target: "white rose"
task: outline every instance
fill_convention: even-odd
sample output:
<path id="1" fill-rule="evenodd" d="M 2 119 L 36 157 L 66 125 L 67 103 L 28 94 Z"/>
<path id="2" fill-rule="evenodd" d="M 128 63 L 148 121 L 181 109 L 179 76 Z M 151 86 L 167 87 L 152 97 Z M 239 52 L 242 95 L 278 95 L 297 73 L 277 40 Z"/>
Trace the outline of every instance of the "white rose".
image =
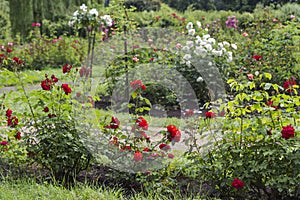
<path id="1" fill-rule="evenodd" d="M 190 22 L 186 25 L 186 29 L 188 30 L 193 29 L 193 24 L 194 23 Z"/>

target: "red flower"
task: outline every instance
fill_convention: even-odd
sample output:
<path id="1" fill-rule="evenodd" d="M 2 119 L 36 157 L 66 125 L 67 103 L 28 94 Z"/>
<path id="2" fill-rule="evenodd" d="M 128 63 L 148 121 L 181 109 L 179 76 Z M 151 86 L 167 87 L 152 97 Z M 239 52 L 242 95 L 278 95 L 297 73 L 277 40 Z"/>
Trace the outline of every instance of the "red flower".
<path id="1" fill-rule="evenodd" d="M 17 57 L 14 57 L 13 60 L 13 62 L 18 63 L 16 64 L 22 65 L 23 63 L 23 61 Z"/>
<path id="2" fill-rule="evenodd" d="M 233 185 L 231 186 L 237 189 L 243 188 L 244 187 L 244 183 L 239 179 L 238 178 L 234 178 L 234 179 L 231 185 Z"/>
<path id="3" fill-rule="evenodd" d="M 1 140 L 0 145 L 6 146 L 8 143 L 7 141 L 2 141 Z"/>
<path id="4" fill-rule="evenodd" d="M 58 82 L 58 78 L 56 77 L 54 76 L 56 75 L 52 75 L 51 78 L 54 83 L 57 83 Z"/>
<path id="5" fill-rule="evenodd" d="M 256 60 L 257 61 L 258 61 L 262 60 L 262 56 L 258 55 L 253 55 L 252 58 Z"/>
<path id="6" fill-rule="evenodd" d="M 41 86 L 43 90 L 50 90 L 51 89 L 52 81 L 49 79 L 47 78 L 41 82 Z"/>
<path id="7" fill-rule="evenodd" d="M 51 118 L 56 117 L 56 114 L 50 114 L 49 112 L 48 117 Z"/>
<path id="8" fill-rule="evenodd" d="M 12 117 L 7 119 L 7 122 L 8 126 L 12 127 L 16 127 L 14 126 L 18 125 L 18 118 L 15 116 Z"/>
<path id="9" fill-rule="evenodd" d="M 254 74 L 247 74 L 248 80 L 252 81 L 254 76 L 252 75 Z"/>
<path id="10" fill-rule="evenodd" d="M 189 117 L 193 115 L 194 115 L 194 111 L 193 110 L 189 110 L 185 112 L 184 116 Z"/>
<path id="11" fill-rule="evenodd" d="M 67 95 L 72 92 L 72 91 L 68 84 L 62 84 L 62 87 L 66 95 Z"/>
<path id="12" fill-rule="evenodd" d="M 216 116 L 214 112 L 206 112 L 206 114 L 205 114 L 207 118 L 215 118 Z"/>
<path id="13" fill-rule="evenodd" d="M 146 148 L 143 149 L 143 151 L 148 152 L 152 151 L 150 149 L 146 147 Z"/>
<path id="14" fill-rule="evenodd" d="M 272 128 L 266 131 L 267 133 L 267 135 L 272 135 Z"/>
<path id="15" fill-rule="evenodd" d="M 174 158 L 174 154 L 168 154 L 168 157 L 172 159 Z"/>
<path id="16" fill-rule="evenodd" d="M 16 139 L 19 140 L 21 139 L 21 132 L 17 132 L 15 136 Z"/>
<path id="17" fill-rule="evenodd" d="M 10 118 L 12 114 L 12 110 L 8 109 L 6 112 L 6 117 Z"/>
<path id="18" fill-rule="evenodd" d="M 44 107 L 43 111 L 45 112 L 49 112 L 49 108 L 48 107 Z"/>
<path id="19" fill-rule="evenodd" d="M 159 145 L 159 148 L 162 150 L 169 150 L 170 149 L 170 145 L 168 145 L 164 143 L 163 143 Z"/>
<path id="20" fill-rule="evenodd" d="M 276 111 L 279 107 L 280 106 L 275 106 L 274 107 L 273 102 L 274 101 L 271 100 L 267 101 L 266 105 L 271 106 L 274 108 L 275 108 Z"/>
<path id="21" fill-rule="evenodd" d="M 127 150 L 131 151 L 131 146 L 129 145 L 125 145 L 127 146 L 123 146 L 121 149 L 122 152 L 127 149 Z"/>
<path id="22" fill-rule="evenodd" d="M 13 51 L 9 48 L 6 49 L 7 53 L 11 53 Z"/>
<path id="23" fill-rule="evenodd" d="M 292 78 L 287 80 L 286 80 L 283 85 L 283 87 L 288 91 L 286 92 L 291 92 L 294 84 L 295 86 L 297 84 L 294 78 Z"/>
<path id="24" fill-rule="evenodd" d="M 156 16 L 156 21 L 158 21 L 161 17 L 162 16 Z"/>
<path id="25" fill-rule="evenodd" d="M 64 65 L 62 69 L 63 73 L 69 73 L 71 71 L 72 67 L 71 65 L 67 64 L 65 65 Z"/>
<path id="26" fill-rule="evenodd" d="M 119 128 L 120 122 L 118 119 L 119 118 L 113 117 L 111 119 L 110 125 L 105 126 L 105 128 L 115 129 Z"/>
<path id="27" fill-rule="evenodd" d="M 167 138 L 170 141 L 179 142 L 181 137 L 181 133 L 177 128 L 177 127 L 173 125 L 168 125 L 170 126 L 167 126 L 168 133 Z"/>
<path id="28" fill-rule="evenodd" d="M 282 137 L 286 139 L 288 139 L 295 136 L 294 127 L 293 129 L 292 125 L 287 125 L 289 126 L 283 126 L 283 128 L 281 132 L 282 133 Z"/>
<path id="29" fill-rule="evenodd" d="M 136 124 L 144 130 L 147 130 L 148 128 L 148 124 L 146 120 L 141 116 L 139 116 L 136 121 Z"/>
<path id="30" fill-rule="evenodd" d="M 82 67 L 79 71 L 80 77 L 84 77 L 82 76 L 88 77 L 90 73 L 90 69 L 85 67 Z"/>
<path id="31" fill-rule="evenodd" d="M 134 90 L 136 90 L 140 88 L 143 90 L 147 89 L 146 88 L 146 87 L 142 82 L 141 80 L 135 80 L 131 82 L 130 85 L 133 89 Z"/>
<path id="32" fill-rule="evenodd" d="M 144 132 L 143 133 L 142 131 L 141 136 L 147 140 L 148 141 L 150 141 L 150 137 Z"/>
<path id="33" fill-rule="evenodd" d="M 140 151 L 136 151 L 134 154 L 134 159 L 136 162 L 140 162 L 142 160 L 142 156 L 143 157 L 141 152 Z"/>

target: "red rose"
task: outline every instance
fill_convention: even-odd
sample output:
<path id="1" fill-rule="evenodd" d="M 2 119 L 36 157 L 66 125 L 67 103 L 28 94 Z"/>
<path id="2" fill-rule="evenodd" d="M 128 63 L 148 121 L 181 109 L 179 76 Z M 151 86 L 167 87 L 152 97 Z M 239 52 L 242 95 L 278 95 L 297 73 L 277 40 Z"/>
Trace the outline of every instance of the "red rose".
<path id="1" fill-rule="evenodd" d="M 234 178 L 234 179 L 231 185 L 233 185 L 231 186 L 237 189 L 243 188 L 244 187 L 244 183 L 239 179 L 238 178 Z"/>
<path id="2" fill-rule="evenodd" d="M 252 58 L 256 60 L 257 61 L 258 61 L 262 60 L 262 56 L 258 55 L 253 55 Z"/>
<path id="3" fill-rule="evenodd" d="M 283 85 L 283 86 L 287 91 L 288 92 L 292 92 L 293 85 L 296 85 L 297 84 L 294 78 L 292 78 L 287 80 L 286 80 Z"/>
<path id="4" fill-rule="evenodd" d="M 62 84 L 62 87 L 66 95 L 67 95 L 72 92 L 72 91 L 68 84 Z"/>
<path id="5" fill-rule="evenodd" d="M 58 82 L 58 78 L 56 77 L 54 76 L 56 75 L 52 75 L 51 78 L 53 82 L 57 83 Z"/>
<path id="6" fill-rule="evenodd" d="M 115 129 L 119 128 L 120 122 L 118 119 L 119 118 L 113 117 L 111 119 L 110 125 L 105 126 L 105 128 Z"/>
<path id="7" fill-rule="evenodd" d="M 159 148 L 162 150 L 169 150 L 170 149 L 170 145 L 168 145 L 164 143 L 163 143 L 159 145 Z"/>
<path id="8" fill-rule="evenodd" d="M 181 133 L 177 128 L 177 127 L 173 125 L 169 125 L 168 127 L 167 125 L 167 129 L 169 133 L 167 136 L 167 139 L 170 141 L 179 142 L 181 137 Z"/>
<path id="9" fill-rule="evenodd" d="M 7 119 L 7 122 L 8 126 L 12 127 L 16 127 L 14 126 L 18 125 L 18 118 L 15 116 L 12 117 Z"/>
<path id="10" fill-rule="evenodd" d="M 7 53 L 11 53 L 13 51 L 9 48 L 6 49 Z"/>
<path id="11" fill-rule="evenodd" d="M 152 151 L 150 149 L 146 147 L 146 148 L 143 149 L 143 151 L 148 152 Z"/>
<path id="12" fill-rule="evenodd" d="M 48 107 L 44 107 L 43 111 L 45 112 L 49 112 L 49 108 Z"/>
<path id="13" fill-rule="evenodd" d="M 205 114 L 207 118 L 215 118 L 216 116 L 214 112 L 206 112 L 206 114 Z"/>
<path id="14" fill-rule="evenodd" d="M 7 141 L 2 141 L 1 140 L 0 145 L 6 146 L 8 143 Z"/>
<path id="15" fill-rule="evenodd" d="M 21 132 L 17 132 L 15 136 L 16 139 L 19 140 L 21 139 Z"/>
<path id="16" fill-rule="evenodd" d="M 194 115 L 194 111 L 193 110 L 189 110 L 185 112 L 184 116 L 189 117 Z"/>
<path id="17" fill-rule="evenodd" d="M 17 57 L 14 57 L 13 60 L 13 62 L 18 63 L 16 64 L 22 65 L 23 63 L 23 61 Z"/>
<path id="18" fill-rule="evenodd" d="M 69 73 L 71 71 L 72 67 L 71 65 L 67 64 L 65 65 L 64 65 L 62 69 L 63 73 Z"/>
<path id="19" fill-rule="evenodd" d="M 141 161 L 143 156 L 142 157 L 142 153 L 140 151 L 136 151 L 134 154 L 134 160 L 137 162 Z"/>
<path id="20" fill-rule="evenodd" d="M 141 116 L 139 116 L 136 121 L 136 124 L 144 130 L 147 130 L 148 128 L 148 124 L 146 120 Z"/>
<path id="21" fill-rule="evenodd" d="M 283 138 L 288 139 L 295 136 L 294 129 L 292 126 L 293 125 L 289 125 L 287 126 L 283 126 L 282 132 L 281 130 L 282 136 Z"/>
<path id="22" fill-rule="evenodd" d="M 47 78 L 41 82 L 41 86 L 43 90 L 50 90 L 51 89 L 52 81 L 49 79 Z"/>
<path id="23" fill-rule="evenodd" d="M 168 154 L 168 157 L 172 159 L 174 158 L 174 154 Z"/>
<path id="24" fill-rule="evenodd" d="M 6 117 L 10 118 L 12 114 L 12 110 L 8 109 L 6 112 Z"/>
<path id="25" fill-rule="evenodd" d="M 134 90 L 136 90 L 140 88 L 143 90 L 146 90 L 146 86 L 143 84 L 141 80 L 135 80 L 131 82 L 130 85 L 133 89 Z"/>
<path id="26" fill-rule="evenodd" d="M 79 71 L 80 77 L 84 77 L 82 76 L 88 77 L 90 73 L 90 69 L 85 67 L 82 67 Z"/>

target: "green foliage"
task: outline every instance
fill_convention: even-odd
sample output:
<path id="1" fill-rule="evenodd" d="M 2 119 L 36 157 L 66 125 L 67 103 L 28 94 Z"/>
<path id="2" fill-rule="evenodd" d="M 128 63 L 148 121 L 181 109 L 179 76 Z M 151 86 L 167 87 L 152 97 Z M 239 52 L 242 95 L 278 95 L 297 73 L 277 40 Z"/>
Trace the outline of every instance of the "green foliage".
<path id="1" fill-rule="evenodd" d="M 127 8 L 133 7 L 137 8 L 134 10 L 138 12 L 145 11 L 156 11 L 160 10 L 160 2 L 156 0 L 126 0 L 124 4 Z"/>
<path id="2" fill-rule="evenodd" d="M 297 111 L 300 104 L 300 97 L 292 95 L 296 92 L 298 86 L 294 86 L 294 92 L 285 93 L 280 86 L 269 82 L 272 78 L 271 74 L 266 73 L 259 76 L 256 81 L 246 81 L 240 84 L 234 80 L 229 80 L 230 87 L 237 92 L 233 100 L 228 102 L 224 108 L 227 112 L 226 117 L 222 122 L 223 126 L 219 128 L 219 133 L 214 136 L 217 139 L 207 149 L 203 148 L 203 154 L 191 153 L 189 158 L 195 160 L 194 165 L 191 167 L 197 171 L 197 177 L 212 184 L 217 192 L 216 195 L 222 198 L 230 196 L 237 198 L 251 196 L 257 198 L 264 196 L 271 199 L 294 198 L 298 196 L 298 179 L 300 172 L 297 167 L 299 163 L 299 159 L 298 152 L 300 151 L 298 130 L 299 132 L 299 115 Z M 236 190 L 231 189 L 231 184 L 234 178 L 240 178 L 244 183 L 246 187 Z M 289 138 L 284 138 L 283 131 L 288 124 L 294 127 L 296 135 Z M 272 91 L 273 96 L 268 95 Z"/>

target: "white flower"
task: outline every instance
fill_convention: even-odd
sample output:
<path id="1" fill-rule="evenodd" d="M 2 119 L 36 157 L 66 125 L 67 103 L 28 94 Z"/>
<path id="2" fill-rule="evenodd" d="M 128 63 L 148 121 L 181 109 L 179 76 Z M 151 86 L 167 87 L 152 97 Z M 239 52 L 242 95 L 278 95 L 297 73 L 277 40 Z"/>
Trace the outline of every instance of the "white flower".
<path id="1" fill-rule="evenodd" d="M 77 17 L 79 13 L 77 9 L 73 14 L 74 17 L 76 18 Z"/>
<path id="2" fill-rule="evenodd" d="M 210 62 L 209 61 L 208 66 L 212 66 L 212 62 Z"/>
<path id="3" fill-rule="evenodd" d="M 175 47 L 177 48 L 175 49 L 179 49 L 183 47 L 182 46 L 180 43 L 177 43 Z"/>
<path id="4" fill-rule="evenodd" d="M 200 76 L 199 76 L 196 81 L 199 82 L 203 82 L 203 78 Z"/>
<path id="5" fill-rule="evenodd" d="M 218 50 L 220 51 L 214 49 L 211 51 L 214 56 L 220 56 L 218 57 L 222 56 L 222 50 Z"/>
<path id="6" fill-rule="evenodd" d="M 186 63 L 185 64 L 189 67 L 191 67 L 191 62 L 190 61 L 186 61 Z"/>
<path id="7" fill-rule="evenodd" d="M 227 62 L 229 62 L 227 63 L 232 62 L 233 58 L 232 57 L 228 57 Z"/>
<path id="8" fill-rule="evenodd" d="M 189 29 L 188 31 L 188 35 L 193 36 L 194 36 L 195 32 L 195 29 Z"/>
<path id="9" fill-rule="evenodd" d="M 181 49 L 184 51 L 189 51 L 191 49 L 187 46 L 185 46 Z"/>
<path id="10" fill-rule="evenodd" d="M 192 41 L 187 41 L 186 43 L 186 47 L 187 45 L 190 49 L 191 48 L 194 46 L 194 42 Z"/>
<path id="11" fill-rule="evenodd" d="M 195 54 L 204 58 L 207 54 L 207 50 L 205 49 L 201 46 L 200 47 L 196 47 L 194 52 Z"/>
<path id="12" fill-rule="evenodd" d="M 200 28 L 202 27 L 201 22 L 197 21 L 196 22 L 196 23 L 199 29 Z"/>
<path id="13" fill-rule="evenodd" d="M 228 51 L 227 54 L 229 57 L 232 57 L 232 52 L 230 51 Z"/>
<path id="14" fill-rule="evenodd" d="M 195 39 L 195 43 L 198 44 L 196 45 L 201 44 L 202 40 L 201 37 L 197 36 L 198 37 L 196 41 Z"/>
<path id="15" fill-rule="evenodd" d="M 190 22 L 186 25 L 186 29 L 188 30 L 193 29 L 193 24 L 194 23 Z"/>
<path id="16" fill-rule="evenodd" d="M 193 57 L 189 54 L 185 54 L 183 58 L 183 59 L 188 60 L 189 60 Z"/>
<path id="17" fill-rule="evenodd" d="M 231 44 L 231 47 L 236 50 L 237 49 L 237 45 L 235 44 Z"/>
<path id="18" fill-rule="evenodd" d="M 205 36 L 204 34 L 202 38 L 205 40 L 206 40 L 211 37 L 210 36 L 209 34 L 205 34 Z"/>
<path id="19" fill-rule="evenodd" d="M 87 6 L 84 4 L 83 3 L 80 7 L 80 8 L 83 12 L 87 12 Z"/>
<path id="20" fill-rule="evenodd" d="M 216 42 L 214 38 L 209 38 L 208 37 L 207 42 L 211 44 L 215 44 L 215 42 Z"/>
<path id="21" fill-rule="evenodd" d="M 105 21 L 106 25 L 110 27 L 112 26 L 112 20 L 110 16 L 111 15 L 105 15 L 100 17 L 102 18 L 101 19 Z"/>
<path id="22" fill-rule="evenodd" d="M 90 10 L 89 13 L 91 15 L 96 15 L 94 16 L 98 17 L 98 11 L 94 8 Z"/>
<path id="23" fill-rule="evenodd" d="M 212 49 L 212 45 L 208 43 L 208 44 L 205 45 L 205 48 L 208 50 L 206 51 L 211 51 Z"/>
<path id="24" fill-rule="evenodd" d="M 218 45 L 221 49 L 225 46 L 222 45 L 224 44 L 219 42 Z"/>
<path id="25" fill-rule="evenodd" d="M 68 24 L 70 27 L 74 26 L 75 22 L 75 21 L 72 20 L 68 22 Z"/>
<path id="26" fill-rule="evenodd" d="M 227 52 L 226 48 L 223 47 L 221 50 L 225 53 L 226 52 Z"/>
<path id="27" fill-rule="evenodd" d="M 207 32 L 208 32 L 208 28 L 203 29 Z"/>
<path id="28" fill-rule="evenodd" d="M 229 47 L 230 47 L 230 45 L 227 41 L 223 41 L 223 45 Z"/>

